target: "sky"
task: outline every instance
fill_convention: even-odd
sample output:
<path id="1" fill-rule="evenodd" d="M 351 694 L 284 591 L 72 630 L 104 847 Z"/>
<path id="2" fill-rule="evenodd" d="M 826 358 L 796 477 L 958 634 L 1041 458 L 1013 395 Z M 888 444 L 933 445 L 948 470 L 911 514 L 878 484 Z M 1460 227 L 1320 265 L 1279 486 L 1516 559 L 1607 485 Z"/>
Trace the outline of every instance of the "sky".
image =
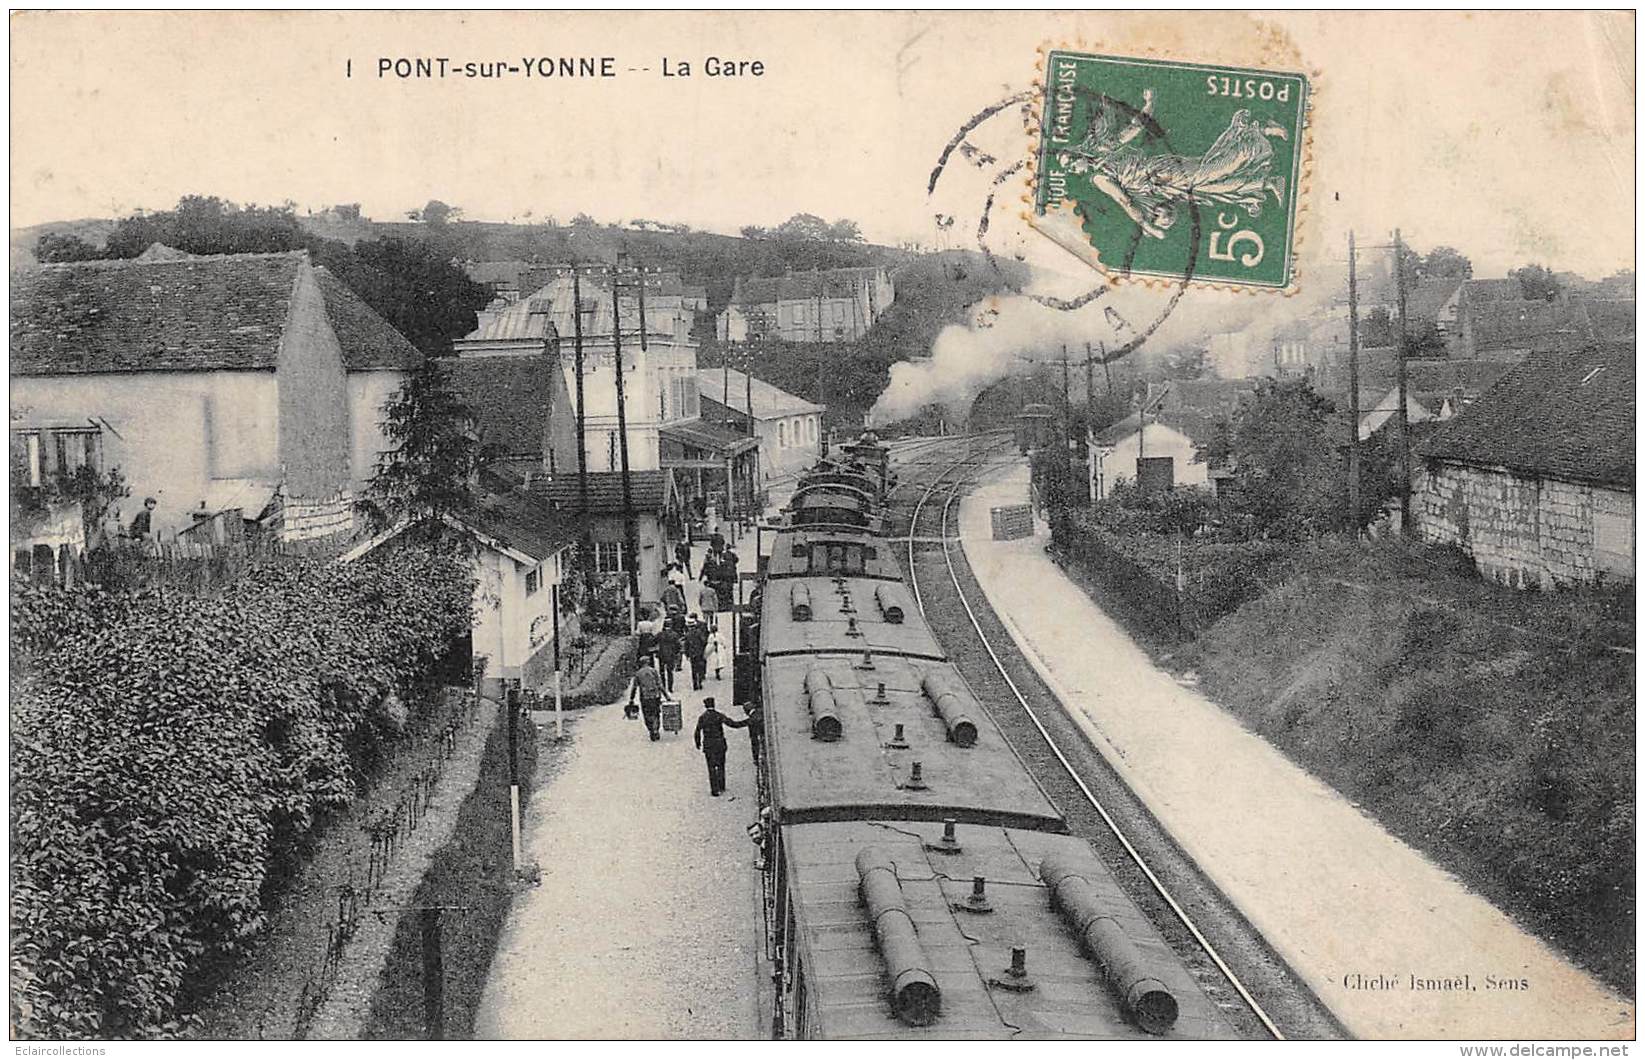
<path id="1" fill-rule="evenodd" d="M 1262 17 L 1206 11 L 1156 14 L 938 13 L 27 13 L 11 15 L 12 226 L 170 207 L 184 193 L 215 194 L 238 202 L 361 203 L 367 215 L 389 220 L 436 197 L 481 220 L 649 217 L 727 233 L 803 212 L 856 219 L 874 242 L 938 244 L 937 213 L 960 218 L 947 240 L 966 246 L 988 188 L 987 175 L 955 165 L 930 197 L 925 183 L 944 145 L 977 110 L 1034 84 L 1041 45 L 1082 42 L 1093 51 L 1301 69 L 1314 79 L 1312 174 L 1304 204 L 1303 284 L 1343 257 L 1349 227 L 1373 244 L 1397 226 L 1419 250 L 1446 243 L 1465 250 L 1483 277 L 1532 261 L 1597 277 L 1634 264 L 1634 30 L 1632 13 L 1277 13 Z M 615 78 L 380 79 L 380 58 L 442 58 L 515 64 L 536 57 L 611 57 Z M 1029 150 L 1021 119 L 1009 113 L 977 130 L 975 141 L 1008 160 Z M 708 57 L 762 62 L 762 76 L 707 77 Z M 662 62 L 691 64 L 691 77 L 663 77 Z"/>

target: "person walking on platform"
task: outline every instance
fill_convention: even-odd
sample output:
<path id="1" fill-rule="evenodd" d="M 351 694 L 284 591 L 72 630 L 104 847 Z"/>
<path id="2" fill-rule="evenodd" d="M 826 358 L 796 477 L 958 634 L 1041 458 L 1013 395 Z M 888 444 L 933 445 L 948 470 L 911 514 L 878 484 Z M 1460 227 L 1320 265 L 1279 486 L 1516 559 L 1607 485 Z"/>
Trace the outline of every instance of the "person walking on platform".
<path id="1" fill-rule="evenodd" d="M 714 630 L 718 629 L 718 613 L 720 606 L 719 596 L 715 589 L 705 580 L 699 592 L 699 609 L 707 624 L 709 629 Z M 707 568 L 705 559 L 704 575 L 706 580 Z"/>
<path id="2" fill-rule="evenodd" d="M 718 797 L 723 793 L 726 784 L 725 761 L 727 746 L 724 733 L 724 727 L 743 728 L 749 725 L 748 719 L 739 720 L 730 718 L 718 712 L 714 697 L 704 697 L 703 712 L 698 718 L 694 732 L 694 743 L 705 755 L 711 796 Z"/>
<path id="3" fill-rule="evenodd" d="M 641 658 L 630 693 L 628 710 L 632 711 L 636 696 L 651 741 L 659 741 L 660 717 L 664 688 L 662 677 L 654 666 L 650 655 Z"/>
<path id="4" fill-rule="evenodd" d="M 711 625 L 706 650 L 706 665 L 714 671 L 714 680 L 722 680 L 722 669 L 726 665 L 727 653 L 724 641 L 716 627 Z"/>
<path id="5" fill-rule="evenodd" d="M 648 610 L 644 614 L 636 624 L 637 644 L 637 656 L 642 657 L 654 655 L 657 649 L 657 640 L 663 624 L 662 619 Z"/>
<path id="6" fill-rule="evenodd" d="M 681 639 L 672 622 L 666 623 L 657 638 L 657 659 L 664 688 L 671 694 L 674 690 L 674 676 L 679 666 L 681 645 Z"/>
<path id="7" fill-rule="evenodd" d="M 691 545 L 688 539 L 675 545 L 675 557 L 687 580 L 692 579 L 691 568 Z"/>
<path id="8" fill-rule="evenodd" d="M 682 648 L 690 666 L 693 690 L 698 691 L 702 690 L 707 668 L 707 659 L 708 629 L 694 614 L 688 622 L 682 638 Z"/>
<path id="9" fill-rule="evenodd" d="M 670 565 L 670 577 L 662 592 L 662 601 L 668 615 L 683 613 L 686 609 L 686 597 L 683 584 L 674 581 L 672 576 L 676 568 Z"/>

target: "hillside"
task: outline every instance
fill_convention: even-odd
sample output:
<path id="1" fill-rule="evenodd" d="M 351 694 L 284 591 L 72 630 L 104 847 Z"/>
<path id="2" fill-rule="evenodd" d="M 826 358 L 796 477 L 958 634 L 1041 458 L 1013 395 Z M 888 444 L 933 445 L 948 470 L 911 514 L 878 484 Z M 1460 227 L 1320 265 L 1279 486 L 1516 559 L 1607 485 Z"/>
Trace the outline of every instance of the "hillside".
<path id="1" fill-rule="evenodd" d="M 1197 671 L 1203 690 L 1253 729 L 1538 934 L 1550 939 L 1616 987 L 1631 993 L 1634 969 L 1634 675 L 1632 595 L 1592 592 L 1548 594 L 1516 592 L 1433 566 L 1434 556 L 1388 545 L 1373 551 L 1321 546 L 1286 583 L 1224 618 L 1170 662 Z"/>

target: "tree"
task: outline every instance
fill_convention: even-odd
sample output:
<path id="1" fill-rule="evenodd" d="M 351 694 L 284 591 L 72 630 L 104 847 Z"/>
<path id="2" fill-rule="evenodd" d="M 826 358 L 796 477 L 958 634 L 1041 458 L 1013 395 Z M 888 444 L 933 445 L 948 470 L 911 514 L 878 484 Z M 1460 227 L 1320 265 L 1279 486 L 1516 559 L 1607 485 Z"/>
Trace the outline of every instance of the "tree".
<path id="1" fill-rule="evenodd" d="M 579 212 L 572 219 L 570 223 L 572 228 L 589 228 L 598 226 L 598 222 L 587 213 Z"/>
<path id="2" fill-rule="evenodd" d="M 1232 465 L 1234 477 L 1233 508 L 1251 519 L 1259 536 L 1293 539 L 1317 535 L 1341 524 L 1344 464 L 1328 428 L 1334 404 L 1316 393 L 1305 379 L 1262 379 L 1252 399 L 1239 407 L 1227 431 L 1201 450 L 1201 456 L 1212 466 Z"/>
<path id="3" fill-rule="evenodd" d="M 437 246 L 424 241 L 392 238 L 355 244 L 353 249 L 331 242 L 315 251 L 316 262 L 325 265 L 427 356 L 442 356 L 450 352 L 452 341 L 475 329 L 477 312 L 490 302 L 492 294 L 487 285 L 476 283 Z"/>
<path id="4" fill-rule="evenodd" d="M 775 234 L 781 239 L 817 242 L 826 242 L 831 240 L 832 227 L 820 217 L 807 213 L 797 213 L 776 228 Z"/>
<path id="5" fill-rule="evenodd" d="M 431 199 L 418 211 L 413 211 L 410 216 L 414 220 L 420 220 L 426 224 L 438 226 L 456 219 L 462 212 L 460 208 L 450 206 L 437 199 Z"/>
<path id="6" fill-rule="evenodd" d="M 36 242 L 35 256 L 38 261 L 44 263 L 70 262 L 100 259 L 106 256 L 105 251 L 93 245 L 76 235 L 52 233 L 47 232 L 41 235 Z"/>
<path id="7" fill-rule="evenodd" d="M 1472 265 L 1470 260 L 1459 251 L 1449 246 L 1441 246 L 1436 248 L 1423 258 L 1420 270 L 1421 278 L 1426 279 L 1452 278 L 1467 279 L 1472 277 Z"/>
<path id="8" fill-rule="evenodd" d="M 1372 309 L 1360 324 L 1360 339 L 1367 347 L 1391 347 L 1395 344 L 1396 333 L 1391 314 L 1385 307 L 1378 306 Z"/>
<path id="9" fill-rule="evenodd" d="M 829 226 L 829 239 L 834 242 L 857 243 L 865 242 L 858 224 L 851 220 L 841 218 Z"/>
<path id="10" fill-rule="evenodd" d="M 1563 288 L 1550 269 L 1538 264 L 1531 264 L 1509 272 L 1509 277 L 1518 281 L 1523 297 L 1527 300 L 1552 301 L 1562 293 Z"/>
<path id="11" fill-rule="evenodd" d="M 408 535 L 430 544 L 450 544 L 459 537 L 446 522 L 447 515 L 460 518 L 472 511 L 475 501 L 472 481 L 479 471 L 480 455 L 477 441 L 470 430 L 470 413 L 453 392 L 437 359 L 430 358 L 410 374 L 398 393 L 383 405 L 385 433 L 392 448 L 381 457 L 378 468 L 357 505 L 373 531 L 378 533 L 403 519 L 409 522 Z"/>
<path id="12" fill-rule="evenodd" d="M 739 233 L 743 239 L 758 240 L 763 240 L 771 238 L 772 234 L 770 229 L 764 227 L 753 225 L 746 225 L 739 228 Z"/>

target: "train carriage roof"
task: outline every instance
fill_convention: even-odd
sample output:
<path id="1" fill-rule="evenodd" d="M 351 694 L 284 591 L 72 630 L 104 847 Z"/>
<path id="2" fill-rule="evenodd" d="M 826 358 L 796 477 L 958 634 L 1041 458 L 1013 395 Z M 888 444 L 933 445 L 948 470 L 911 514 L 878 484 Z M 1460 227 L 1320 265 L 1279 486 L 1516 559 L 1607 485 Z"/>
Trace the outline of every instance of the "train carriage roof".
<path id="1" fill-rule="evenodd" d="M 765 727 L 772 756 L 773 800 L 782 821 L 883 817 L 888 819 L 989 821 L 1064 832 L 1063 818 L 1014 753 L 997 727 L 948 662 L 873 655 L 865 660 L 860 651 L 854 655 L 767 657 L 764 673 Z"/>
<path id="2" fill-rule="evenodd" d="M 831 652 L 859 655 L 866 650 L 877 654 L 904 655 L 935 659 L 945 658 L 945 653 L 913 604 L 912 597 L 900 583 L 893 585 L 883 580 L 853 576 L 812 576 L 768 581 L 762 591 L 761 650 L 768 655 Z M 900 621 L 889 621 L 888 606 L 893 602 L 900 613 Z"/>
<path id="3" fill-rule="evenodd" d="M 939 852 L 941 824 L 866 821 L 784 827 L 785 864 L 804 969 L 810 1035 L 830 1039 L 1010 1039 L 1196 1040 L 1235 1038 L 1235 1032 L 1153 926 L 1122 891 L 1087 843 L 1073 837 L 984 826 L 957 827 L 958 853 Z M 1178 1003 L 1175 1023 L 1164 1035 L 1149 1034 L 1127 1017 L 1100 964 L 1086 949 L 1039 876 L 1041 862 L 1052 854 L 1087 879 L 1104 915 L 1112 916 L 1141 959 L 1143 970 L 1169 988 Z M 886 962 L 861 896 L 857 856 L 866 850 L 891 863 L 926 965 L 941 993 L 939 1014 L 928 1026 L 913 1026 L 892 1013 Z M 1024 948 L 1032 990 L 1009 989 L 1021 983 L 1008 973 L 1012 947 Z M 982 876 L 992 912 L 977 913 L 965 908 L 974 876 Z"/>

